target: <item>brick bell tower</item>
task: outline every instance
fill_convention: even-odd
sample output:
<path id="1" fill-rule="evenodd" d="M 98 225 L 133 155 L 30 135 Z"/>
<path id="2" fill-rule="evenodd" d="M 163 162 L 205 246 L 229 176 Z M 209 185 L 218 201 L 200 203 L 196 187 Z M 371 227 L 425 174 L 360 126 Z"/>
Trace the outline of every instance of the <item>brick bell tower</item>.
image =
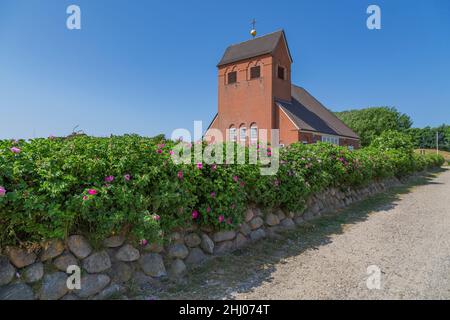
<path id="1" fill-rule="evenodd" d="M 248 41 L 229 46 L 217 66 L 218 70 L 218 112 L 208 129 L 205 138 L 209 141 L 235 141 L 248 144 L 257 142 L 259 129 L 268 129 L 268 139 L 270 139 L 270 129 L 279 129 L 279 108 L 276 107 L 275 100 L 291 101 L 291 67 L 292 61 L 284 31 L 280 30 Z M 222 137 L 217 136 L 219 130 Z"/>

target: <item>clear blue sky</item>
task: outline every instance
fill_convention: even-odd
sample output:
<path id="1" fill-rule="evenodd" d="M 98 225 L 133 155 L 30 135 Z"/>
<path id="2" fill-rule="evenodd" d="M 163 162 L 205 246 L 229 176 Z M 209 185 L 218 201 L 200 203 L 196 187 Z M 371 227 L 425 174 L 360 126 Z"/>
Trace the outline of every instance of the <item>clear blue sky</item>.
<path id="1" fill-rule="evenodd" d="M 68 134 L 77 123 L 88 134 L 102 136 L 111 134 L 136 133 L 149 136 L 161 133 L 170 134 L 174 128 L 192 128 L 194 120 L 203 120 L 207 126 L 217 110 L 216 65 L 227 45 L 249 39 L 250 20 L 256 18 L 259 35 L 284 28 L 293 57 L 293 82 L 307 89 L 333 111 L 383 105 L 394 106 L 411 116 L 416 127 L 450 123 L 450 1 L 385 1 L 375 0 L 319 1 L 236 1 L 206 1 L 44 0 L 40 1 L 0 0 L 0 138 L 26 138 Z M 366 28 L 366 9 L 369 4 L 378 4 L 382 11 L 382 30 L 372 32 Z M 82 30 L 69 31 L 66 27 L 66 7 L 71 4 L 80 5 L 82 13 Z"/>

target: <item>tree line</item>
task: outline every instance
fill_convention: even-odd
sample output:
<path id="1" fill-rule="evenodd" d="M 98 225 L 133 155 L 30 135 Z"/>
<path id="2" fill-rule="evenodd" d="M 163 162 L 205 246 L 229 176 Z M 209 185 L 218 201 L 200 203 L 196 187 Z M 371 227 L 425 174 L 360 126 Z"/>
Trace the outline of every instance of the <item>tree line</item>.
<path id="1" fill-rule="evenodd" d="M 413 122 L 408 115 L 400 112 L 394 107 L 371 107 L 362 109 L 339 112 L 335 113 L 342 121 L 360 136 L 362 146 L 367 146 L 379 135 L 388 130 L 393 130 L 409 134 L 411 138 L 415 148 L 423 148 L 425 149 L 436 148 L 436 137 L 438 133 L 439 148 L 442 150 L 450 151 L 450 125 L 444 124 L 437 127 L 432 127 L 428 126 L 423 128 L 416 128 L 412 127 Z"/>

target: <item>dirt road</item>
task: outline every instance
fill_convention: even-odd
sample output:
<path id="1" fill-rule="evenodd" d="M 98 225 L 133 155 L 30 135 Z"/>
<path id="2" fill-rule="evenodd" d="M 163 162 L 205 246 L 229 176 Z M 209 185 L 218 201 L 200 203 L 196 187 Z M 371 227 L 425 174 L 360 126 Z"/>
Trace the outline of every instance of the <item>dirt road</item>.
<path id="1" fill-rule="evenodd" d="M 221 299 L 431 299 L 450 299 L 450 170 L 423 178 L 350 207 L 338 215 L 324 218 L 291 233 L 279 240 L 265 240 L 252 247 L 208 263 L 188 278 L 184 286 L 178 285 L 160 298 Z M 371 290 L 367 285 L 369 275 Z"/>

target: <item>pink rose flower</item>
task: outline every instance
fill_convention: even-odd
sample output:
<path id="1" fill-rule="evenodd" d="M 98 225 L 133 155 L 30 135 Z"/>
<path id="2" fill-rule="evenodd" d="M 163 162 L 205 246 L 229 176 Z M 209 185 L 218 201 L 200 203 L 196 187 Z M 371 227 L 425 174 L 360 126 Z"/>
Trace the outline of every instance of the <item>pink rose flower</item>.
<path id="1" fill-rule="evenodd" d="M 115 177 L 111 175 L 104 178 L 105 183 L 106 182 L 110 182 L 114 181 Z"/>
<path id="2" fill-rule="evenodd" d="M 21 149 L 17 147 L 13 147 L 9 149 L 12 150 L 10 151 L 16 154 L 20 153 L 21 151 Z"/>
<path id="3" fill-rule="evenodd" d="M 98 193 L 97 190 L 93 189 L 89 189 L 88 192 L 89 195 L 96 195 Z"/>
<path id="4" fill-rule="evenodd" d="M 203 164 L 201 163 L 197 163 L 197 168 L 201 170 L 203 168 Z"/>
<path id="5" fill-rule="evenodd" d="M 125 174 L 124 177 L 125 181 L 127 181 L 131 180 L 131 175 L 129 174 Z"/>
<path id="6" fill-rule="evenodd" d="M 83 201 L 84 201 L 88 200 L 88 196 L 85 195 L 82 197 Z"/>
<path id="7" fill-rule="evenodd" d="M 215 192 L 211 192 L 210 195 L 212 198 L 215 198 L 216 194 Z"/>
<path id="8" fill-rule="evenodd" d="M 179 179 L 183 179 L 183 172 L 181 171 L 179 171 L 177 175 Z"/>
<path id="9" fill-rule="evenodd" d="M 6 189 L 2 186 L 0 186 L 0 197 L 1 197 L 5 196 L 6 192 Z"/>
<path id="10" fill-rule="evenodd" d="M 169 153 L 170 155 L 174 155 L 174 151 L 172 150 L 170 150 Z"/>
<path id="11" fill-rule="evenodd" d="M 238 182 L 239 179 L 238 176 L 233 176 L 233 180 L 236 182 Z"/>
<path id="12" fill-rule="evenodd" d="M 197 219 L 199 215 L 198 211 L 196 210 L 195 209 L 192 213 L 192 217 L 193 219 Z"/>
<path id="13" fill-rule="evenodd" d="M 217 165 L 215 164 L 214 163 L 211 167 L 211 170 L 214 171 L 217 169 Z"/>
<path id="14" fill-rule="evenodd" d="M 221 214 L 218 218 L 219 223 L 222 223 L 224 220 L 224 216 L 222 215 Z"/>
<path id="15" fill-rule="evenodd" d="M 160 220 L 160 216 L 156 214 L 154 216 L 153 214 L 153 219 L 157 221 L 158 221 Z"/>
<path id="16" fill-rule="evenodd" d="M 162 154 L 162 149 L 158 149 L 156 152 L 159 154 Z"/>
<path id="17" fill-rule="evenodd" d="M 208 206 L 206 210 L 207 213 L 210 213 L 211 209 L 209 206 Z"/>
<path id="18" fill-rule="evenodd" d="M 140 244 L 143 246 L 147 245 L 148 243 L 149 242 L 145 239 L 141 239 L 143 240 L 140 240 Z"/>

